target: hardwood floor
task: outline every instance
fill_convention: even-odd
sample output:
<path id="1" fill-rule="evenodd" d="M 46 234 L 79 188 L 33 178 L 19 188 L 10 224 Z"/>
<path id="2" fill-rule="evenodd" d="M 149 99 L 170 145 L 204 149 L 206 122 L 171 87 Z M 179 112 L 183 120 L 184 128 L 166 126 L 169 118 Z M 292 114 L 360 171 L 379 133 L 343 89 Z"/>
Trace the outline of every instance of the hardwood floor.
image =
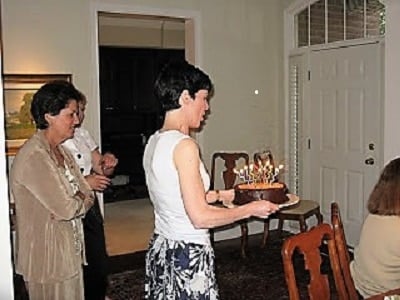
<path id="1" fill-rule="evenodd" d="M 143 199 L 139 199 L 113 202 L 105 204 L 105 211 L 104 224 L 106 239 L 107 250 L 110 256 L 119 255 L 141 251 L 147 249 L 148 242 L 153 231 L 154 225 L 153 208 L 149 199 L 145 198 Z"/>

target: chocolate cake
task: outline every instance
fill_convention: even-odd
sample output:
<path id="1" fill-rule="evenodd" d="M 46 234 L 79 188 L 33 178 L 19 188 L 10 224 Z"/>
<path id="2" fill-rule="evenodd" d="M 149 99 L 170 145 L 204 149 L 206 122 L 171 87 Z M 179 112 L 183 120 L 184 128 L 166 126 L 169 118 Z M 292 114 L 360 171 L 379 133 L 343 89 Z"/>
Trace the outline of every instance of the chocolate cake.
<path id="1" fill-rule="evenodd" d="M 288 193 L 287 188 L 285 184 L 277 182 L 278 183 L 259 183 L 239 184 L 235 186 L 235 198 L 232 204 L 238 205 L 242 205 L 254 201 L 262 199 L 278 204 L 282 204 L 290 200 L 289 199 L 286 194 Z"/>

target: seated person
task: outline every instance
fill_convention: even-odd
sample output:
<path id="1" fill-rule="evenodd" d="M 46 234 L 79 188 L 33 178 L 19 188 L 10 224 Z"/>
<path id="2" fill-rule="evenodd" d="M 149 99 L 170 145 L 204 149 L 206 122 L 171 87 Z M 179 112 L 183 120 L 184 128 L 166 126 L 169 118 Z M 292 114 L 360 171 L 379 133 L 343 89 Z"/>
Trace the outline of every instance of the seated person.
<path id="1" fill-rule="evenodd" d="M 354 258 L 350 265 L 352 275 L 356 288 L 361 295 L 366 298 L 400 287 L 400 178 L 400 158 L 396 158 L 389 163 L 384 169 L 368 200 L 367 208 L 369 213 L 364 222 L 361 233 L 359 244 L 355 249 Z"/>

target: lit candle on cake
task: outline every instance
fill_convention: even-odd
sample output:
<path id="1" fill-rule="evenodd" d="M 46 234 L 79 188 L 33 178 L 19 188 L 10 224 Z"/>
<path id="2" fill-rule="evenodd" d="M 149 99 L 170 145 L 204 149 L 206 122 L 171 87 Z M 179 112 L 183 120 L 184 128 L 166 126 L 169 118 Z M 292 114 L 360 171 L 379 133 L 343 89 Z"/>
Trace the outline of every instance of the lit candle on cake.
<path id="1" fill-rule="evenodd" d="M 274 167 L 269 159 L 262 160 L 258 158 L 257 163 L 251 163 L 238 170 L 234 169 L 235 173 L 242 182 L 251 183 L 257 185 L 257 183 L 262 184 L 271 184 L 278 181 L 278 177 L 281 171 L 285 167 L 281 163 L 278 167 Z"/>
<path id="2" fill-rule="evenodd" d="M 256 159 L 256 162 L 245 165 L 242 169 L 235 171 L 240 181 L 235 187 L 235 197 L 234 204 L 242 205 L 252 201 L 260 200 L 261 199 L 270 201 L 279 204 L 287 202 L 288 198 L 286 195 L 286 189 L 284 184 L 279 181 L 279 174 L 284 167 L 281 165 L 275 167 L 269 157 L 265 156 L 260 159 Z"/>

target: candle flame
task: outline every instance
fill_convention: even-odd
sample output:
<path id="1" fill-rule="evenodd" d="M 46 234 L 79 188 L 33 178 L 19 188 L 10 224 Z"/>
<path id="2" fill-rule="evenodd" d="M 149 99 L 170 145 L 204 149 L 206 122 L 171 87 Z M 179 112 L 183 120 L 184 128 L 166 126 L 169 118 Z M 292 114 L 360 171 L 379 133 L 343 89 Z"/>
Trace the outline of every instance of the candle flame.
<path id="1" fill-rule="evenodd" d="M 239 180 L 249 183 L 272 183 L 278 181 L 280 172 L 284 169 L 284 165 L 279 163 L 278 167 L 275 167 L 269 158 L 263 159 L 257 159 L 257 162 L 252 163 L 242 166 L 244 167 L 239 169 L 234 168 L 233 172 L 238 176 Z"/>

